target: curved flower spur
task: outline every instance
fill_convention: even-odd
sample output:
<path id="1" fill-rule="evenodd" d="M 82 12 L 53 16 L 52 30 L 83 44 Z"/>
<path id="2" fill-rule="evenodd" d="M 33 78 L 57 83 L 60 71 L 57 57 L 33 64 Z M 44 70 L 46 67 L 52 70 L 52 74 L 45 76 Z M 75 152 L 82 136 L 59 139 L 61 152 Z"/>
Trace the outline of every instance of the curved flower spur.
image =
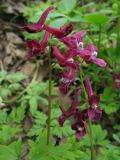
<path id="1" fill-rule="evenodd" d="M 45 22 L 48 15 L 50 11 L 54 9 L 54 7 L 53 6 L 49 6 L 43 13 L 38 21 L 39 22 L 34 23 L 30 25 L 18 27 L 22 30 L 24 30 L 28 32 L 33 33 L 39 32 L 43 29 L 44 25 Z"/>
<path id="2" fill-rule="evenodd" d="M 61 38 L 66 36 L 70 33 L 72 32 L 73 28 L 73 24 L 70 24 L 66 26 L 61 26 L 60 29 L 53 28 L 47 25 L 44 25 L 43 28 L 45 30 L 58 38 Z"/>

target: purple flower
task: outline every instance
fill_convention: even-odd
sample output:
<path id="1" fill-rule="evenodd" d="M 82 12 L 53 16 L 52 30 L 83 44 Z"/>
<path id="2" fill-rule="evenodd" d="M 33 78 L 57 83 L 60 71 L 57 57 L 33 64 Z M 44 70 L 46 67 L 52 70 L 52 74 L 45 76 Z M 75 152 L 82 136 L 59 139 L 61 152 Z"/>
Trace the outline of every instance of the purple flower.
<path id="1" fill-rule="evenodd" d="M 99 120 L 101 118 L 102 112 L 100 108 L 98 107 L 100 99 L 99 100 L 99 96 L 94 95 L 91 84 L 89 79 L 87 79 L 86 82 L 86 89 L 88 97 L 88 100 L 90 107 L 87 112 L 88 113 L 88 117 L 93 121 Z"/>
<path id="2" fill-rule="evenodd" d="M 72 129 L 76 131 L 76 136 L 77 140 L 79 140 L 86 134 L 86 130 L 85 126 L 84 121 L 86 117 L 86 112 L 84 111 L 80 112 L 82 111 L 78 111 L 75 116 L 76 117 L 76 121 L 73 125 L 72 123 Z"/>
<path id="3" fill-rule="evenodd" d="M 77 54 L 82 48 L 83 50 L 83 41 L 82 36 L 87 32 L 83 30 L 82 30 L 76 33 L 71 36 L 67 37 L 64 37 L 60 39 L 62 43 L 63 42 L 66 46 L 67 44 L 67 47 L 75 53 Z"/>
<path id="4" fill-rule="evenodd" d="M 53 6 L 49 6 L 43 13 L 38 21 L 38 22 L 31 24 L 33 25 L 24 26 L 20 27 L 21 30 L 25 30 L 31 33 L 40 32 L 43 28 L 45 21 L 50 11 L 54 9 L 54 7 Z"/>
<path id="5" fill-rule="evenodd" d="M 59 83 L 59 89 L 62 94 L 64 94 L 68 93 L 69 89 L 70 89 L 70 85 L 74 82 L 75 78 L 75 72 L 72 68 L 68 68 L 66 72 L 65 70 L 65 72 L 61 73 L 60 78 L 61 76 Z"/>
<path id="6" fill-rule="evenodd" d="M 87 63 L 93 63 L 98 65 L 99 67 L 104 68 L 106 66 L 106 62 L 103 60 L 99 58 L 97 58 L 98 50 L 96 47 L 96 46 L 89 44 L 91 45 L 88 45 L 85 49 L 81 50 L 80 50 L 79 54 L 82 59 L 83 57 L 83 60 Z"/>
<path id="7" fill-rule="evenodd" d="M 62 55 L 56 46 L 54 46 L 52 47 L 55 55 L 60 65 L 62 65 L 70 67 L 74 69 L 78 69 L 79 68 L 79 64 L 78 63 L 74 61 L 74 58 L 72 53 L 67 53 L 69 54 Z"/>
<path id="8" fill-rule="evenodd" d="M 64 37 L 70 33 L 71 33 L 71 32 L 73 29 L 73 24 L 69 24 L 68 26 L 64 26 L 60 27 L 60 29 L 53 28 L 49 26 L 45 25 L 44 26 L 43 28 L 48 32 L 52 34 L 53 36 L 54 34 L 57 38 L 61 38 Z"/>
<path id="9" fill-rule="evenodd" d="M 115 82 L 115 87 L 118 89 L 120 89 L 120 74 L 115 74 L 114 73 L 113 78 Z"/>
<path id="10" fill-rule="evenodd" d="M 59 122 L 60 126 L 64 126 L 63 125 L 65 121 L 66 120 L 75 114 L 77 105 L 78 105 L 78 98 L 80 94 L 80 93 L 81 92 L 79 88 L 78 90 L 75 95 L 74 94 L 73 100 L 70 107 L 67 111 L 65 110 L 63 105 L 60 106 L 60 108 L 62 112 L 62 114 L 59 118 Z"/>
<path id="11" fill-rule="evenodd" d="M 44 53 L 45 49 L 46 48 L 49 36 L 49 34 L 50 33 L 46 32 L 43 38 L 39 44 L 38 40 L 31 40 L 27 42 L 27 47 L 30 49 L 28 53 L 29 56 L 32 57 L 36 56 L 40 54 Z"/>

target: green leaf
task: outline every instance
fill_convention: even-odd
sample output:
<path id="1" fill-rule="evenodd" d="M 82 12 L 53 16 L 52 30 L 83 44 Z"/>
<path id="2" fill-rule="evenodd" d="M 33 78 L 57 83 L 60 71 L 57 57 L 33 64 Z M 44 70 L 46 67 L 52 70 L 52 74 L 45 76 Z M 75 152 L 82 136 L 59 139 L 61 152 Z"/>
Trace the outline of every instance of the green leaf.
<path id="1" fill-rule="evenodd" d="M 40 104 L 41 106 L 41 104 L 45 106 L 48 106 L 48 100 L 45 98 L 39 96 L 38 99 L 38 100 Z"/>
<path id="2" fill-rule="evenodd" d="M 50 24 L 50 26 L 57 28 L 59 28 L 64 25 L 68 22 L 68 19 L 66 18 L 60 18 L 53 20 Z"/>
<path id="3" fill-rule="evenodd" d="M 61 17 L 65 17 L 65 15 L 61 13 L 57 12 L 59 11 L 55 11 L 51 13 L 50 12 L 49 18 L 56 18 Z"/>
<path id="4" fill-rule="evenodd" d="M 45 113 L 37 111 L 34 116 L 35 120 L 34 118 L 34 123 L 32 127 L 29 131 L 28 135 L 31 136 L 37 135 L 36 136 L 40 135 L 40 132 L 44 130 L 46 126 L 46 123 L 47 117 Z"/>
<path id="5" fill-rule="evenodd" d="M 7 146 L 8 145 L 4 146 L 6 145 L 0 145 L 0 160 L 20 160 L 21 159 L 20 156 L 21 158 L 22 146 L 22 142 L 19 138 L 18 140 L 14 142 Z"/>
<path id="6" fill-rule="evenodd" d="M 114 101 L 115 93 L 113 89 L 108 87 L 107 86 L 104 90 L 103 94 L 101 94 L 101 98 L 100 96 L 102 102 L 110 102 Z M 109 94 L 109 99 L 108 97 Z"/>
<path id="7" fill-rule="evenodd" d="M 18 83 L 14 83 L 9 85 L 9 89 L 13 92 L 13 91 L 17 91 L 21 90 L 21 85 Z"/>
<path id="8" fill-rule="evenodd" d="M 14 107 L 9 115 L 9 121 L 11 121 L 11 120 L 15 122 L 19 123 L 23 120 L 25 115 L 25 111 L 26 107 L 23 105 L 21 105 L 17 108 Z"/>
<path id="9" fill-rule="evenodd" d="M 69 0 L 71 1 L 67 0 L 61 0 L 58 6 L 58 8 L 61 12 L 65 13 L 69 13 L 70 12 L 75 8 L 76 4 L 76 0 Z"/>
<path id="10" fill-rule="evenodd" d="M 103 25 L 109 21 L 109 17 L 104 15 L 98 14 L 90 14 L 85 16 L 84 15 L 84 20 L 89 23 L 92 23 L 98 25 Z"/>
<path id="11" fill-rule="evenodd" d="M 11 90 L 6 86 L 2 87 L 4 88 L 0 88 L 0 95 L 3 99 L 6 98 L 11 95 Z"/>
<path id="12" fill-rule="evenodd" d="M 16 157 L 15 151 L 8 146 L 2 145 L 0 145 L 0 159 L 3 160 L 18 160 L 18 157 Z"/>
<path id="13" fill-rule="evenodd" d="M 46 135 L 44 133 L 40 133 L 40 135 L 39 139 L 36 143 L 32 141 L 29 141 L 30 149 L 29 160 L 75 160 L 79 157 L 81 153 L 79 149 L 79 148 L 73 151 L 73 147 L 71 143 L 67 143 L 67 142 L 64 144 L 58 145 L 60 146 L 55 146 L 55 142 L 53 142 L 48 145 L 46 145 Z M 75 154 L 78 153 L 80 154 Z"/>
<path id="14" fill-rule="evenodd" d="M 22 141 L 23 140 L 19 139 L 18 140 L 13 142 L 10 144 L 9 145 L 10 148 L 15 151 L 16 157 L 17 157 L 19 158 L 17 160 L 19 159 L 20 156 L 21 158 L 21 154 L 23 147 L 22 149 L 23 146 Z"/>
<path id="15" fill-rule="evenodd" d="M 9 140 L 11 140 L 11 138 L 14 138 L 16 134 L 16 133 L 21 131 L 21 128 L 16 126 L 14 127 L 13 127 L 9 125 L 2 125 L 0 129 L 0 143 L 8 143 Z"/>
<path id="16" fill-rule="evenodd" d="M 69 122 L 67 121 L 65 122 L 63 127 L 60 127 L 59 122 L 58 124 L 58 119 L 54 119 L 56 120 L 51 121 L 51 126 L 52 134 L 60 138 L 64 137 L 68 137 L 74 134 L 74 132 L 71 128 L 71 126 Z"/>
<path id="17" fill-rule="evenodd" d="M 0 124 L 5 123 L 7 119 L 7 114 L 5 110 L 0 110 Z"/>
<path id="18" fill-rule="evenodd" d="M 30 111 L 32 115 L 36 115 L 35 114 L 37 110 L 38 102 L 38 97 L 36 96 L 34 96 L 30 98 L 29 103 L 30 107 Z"/>
<path id="19" fill-rule="evenodd" d="M 83 22 L 83 19 L 81 14 L 79 13 L 80 14 L 76 14 L 71 17 L 68 17 L 69 21 L 76 22 Z"/>
<path id="20" fill-rule="evenodd" d="M 104 104 L 106 103 L 100 103 L 100 107 L 106 112 L 104 113 L 110 114 L 115 112 L 119 109 L 117 105 L 114 103 Z"/>
<path id="21" fill-rule="evenodd" d="M 111 144 L 108 145 L 104 147 L 102 147 L 99 149 L 101 154 L 99 154 L 98 159 L 99 160 L 103 159 L 106 160 L 119 160 L 120 158 L 120 156 L 119 147 L 115 146 Z"/>
<path id="22" fill-rule="evenodd" d="M 61 112 L 59 108 L 59 103 L 55 104 L 53 104 L 52 107 L 53 109 L 52 110 L 51 117 L 52 121 L 51 122 L 52 134 L 58 136 L 56 137 L 62 138 L 63 136 L 68 137 L 74 134 L 74 132 L 71 128 L 71 126 L 69 122 L 70 121 L 66 121 L 64 124 L 64 127 L 60 127 L 59 123 L 58 122 L 58 118 L 61 114 Z M 56 107 L 58 108 L 55 108 Z"/>
<path id="23" fill-rule="evenodd" d="M 7 75 L 6 79 L 12 83 L 16 83 L 21 81 L 27 78 L 27 76 L 22 73 L 18 72 L 19 73 L 11 73 L 8 75 Z"/>
<path id="24" fill-rule="evenodd" d="M 93 138 L 95 145 L 97 144 L 98 145 L 102 145 L 103 146 L 109 144 L 109 142 L 110 141 L 106 140 L 107 135 L 107 131 L 102 129 L 103 128 L 99 125 L 92 125 L 93 137 Z M 88 134 L 87 134 L 81 139 L 81 143 L 87 146 L 90 146 Z"/>
<path id="25" fill-rule="evenodd" d="M 28 94 L 33 95 L 39 95 L 47 91 L 48 89 L 48 83 L 47 82 L 43 82 L 42 84 L 42 82 L 40 83 L 36 81 L 34 81 L 31 85 L 29 89 L 27 90 Z"/>
<path id="26" fill-rule="evenodd" d="M 102 129 L 103 128 L 99 125 L 93 125 L 92 127 L 94 140 L 96 144 L 102 144 L 106 143 L 107 144 L 106 140 L 105 140 L 107 136 L 107 131 Z"/>

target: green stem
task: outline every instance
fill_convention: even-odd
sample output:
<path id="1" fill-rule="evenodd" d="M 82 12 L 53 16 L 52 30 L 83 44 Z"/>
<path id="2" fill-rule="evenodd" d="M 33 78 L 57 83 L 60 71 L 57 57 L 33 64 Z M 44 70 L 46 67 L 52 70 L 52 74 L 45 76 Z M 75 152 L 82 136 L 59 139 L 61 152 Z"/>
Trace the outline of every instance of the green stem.
<path id="1" fill-rule="evenodd" d="M 33 77 L 33 78 L 27 87 L 17 96 L 10 100 L 4 101 L 2 101 L 6 104 L 11 104 L 18 100 L 20 97 L 21 99 L 21 95 L 22 97 L 24 93 L 30 88 L 32 84 L 36 79 L 38 75 L 39 71 L 39 66 L 40 66 L 37 60 L 36 62 L 36 71 Z"/>
<path id="2" fill-rule="evenodd" d="M 47 146 L 49 144 L 50 140 L 50 131 L 51 127 L 50 129 L 51 117 L 51 96 L 52 88 L 51 84 L 52 78 L 52 71 L 51 58 L 51 48 L 50 48 L 48 53 L 49 61 L 48 71 L 49 75 L 49 84 L 48 97 L 48 119 L 47 124 L 48 122 L 47 127 Z"/>
<path id="3" fill-rule="evenodd" d="M 91 160 L 95 160 L 96 159 L 95 156 L 94 146 L 93 141 L 92 128 L 92 124 L 90 118 L 88 122 L 89 130 L 89 134 L 88 135 L 90 140 L 91 152 Z M 83 72 L 82 67 L 81 65 L 80 74 L 80 80 L 84 94 L 87 101 L 88 107 L 89 109 L 88 98 L 87 94 L 83 80 L 84 73 Z"/>

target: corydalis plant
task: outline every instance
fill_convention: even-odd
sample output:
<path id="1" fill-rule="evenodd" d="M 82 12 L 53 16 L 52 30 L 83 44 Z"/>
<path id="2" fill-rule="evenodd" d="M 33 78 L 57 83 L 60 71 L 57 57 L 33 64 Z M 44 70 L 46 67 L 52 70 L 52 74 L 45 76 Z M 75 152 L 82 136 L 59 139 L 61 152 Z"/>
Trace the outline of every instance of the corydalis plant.
<path id="1" fill-rule="evenodd" d="M 48 106 L 48 110 L 47 133 L 47 144 L 49 144 L 50 140 L 50 133 L 51 111 L 51 85 L 52 71 L 52 67 L 51 63 L 52 61 L 51 54 L 53 53 L 52 57 L 54 57 L 62 68 L 62 72 L 60 72 L 59 89 L 62 95 L 66 95 L 71 88 L 72 84 L 73 86 L 78 72 L 80 72 L 80 89 L 77 90 L 69 109 L 67 110 L 65 109 L 63 103 L 60 107 L 62 114 L 59 118 L 59 122 L 61 127 L 62 127 L 64 123 L 68 118 L 73 117 L 74 121 L 71 125 L 71 128 L 76 131 L 75 132 L 77 139 L 80 140 L 85 134 L 89 132 L 91 143 L 91 160 L 95 159 L 93 146 L 92 139 L 91 125 L 91 121 L 96 121 L 100 119 L 102 112 L 100 108 L 98 107 L 99 101 L 99 96 L 94 95 L 91 84 L 89 79 L 86 80 L 86 87 L 85 87 L 83 79 L 85 78 L 82 70 L 82 63 L 84 62 L 88 63 L 88 68 L 90 64 L 95 64 L 102 68 L 106 67 L 106 63 L 103 59 L 97 58 L 98 50 L 93 44 L 89 44 L 86 46 L 84 46 L 84 42 L 83 37 L 86 33 L 86 31 L 82 30 L 72 35 L 67 36 L 72 32 L 74 27 L 72 23 L 69 23 L 71 24 L 65 26 L 61 26 L 59 29 L 53 28 L 45 23 L 45 22 L 50 11 L 54 9 L 54 7 L 50 5 L 43 13 L 40 18 L 36 23 L 26 26 L 20 27 L 20 29 L 24 30 L 30 33 L 34 33 L 38 32 L 45 31 L 45 33 L 43 39 L 39 42 L 40 41 L 34 39 L 27 42 L 27 45 L 29 49 L 28 55 L 35 58 L 38 55 L 45 53 L 47 47 L 47 53 L 49 60 L 48 73 L 49 71 L 49 87 Z M 64 53 L 57 47 L 57 45 L 52 46 L 50 42 L 52 41 L 54 36 L 67 47 L 67 48 Z M 82 91 L 84 92 L 87 106 L 86 109 L 82 110 L 81 107 L 78 107 L 78 99 Z M 77 60 L 82 59 L 81 63 Z M 87 122 L 89 122 L 87 127 Z M 89 129 L 87 129 L 88 127 L 89 125 Z"/>

